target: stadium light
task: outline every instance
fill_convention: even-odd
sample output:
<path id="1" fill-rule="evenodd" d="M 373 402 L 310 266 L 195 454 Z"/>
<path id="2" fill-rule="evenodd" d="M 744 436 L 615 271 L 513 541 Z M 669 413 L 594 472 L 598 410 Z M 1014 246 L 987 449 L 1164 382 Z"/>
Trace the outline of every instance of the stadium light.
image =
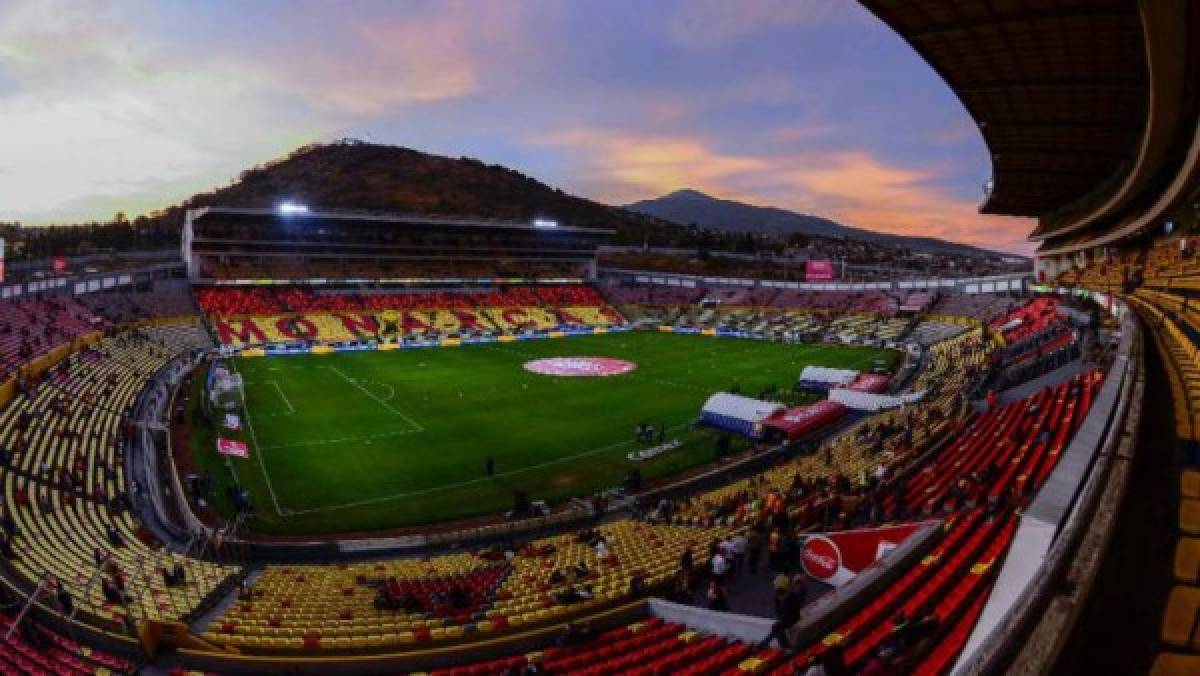
<path id="1" fill-rule="evenodd" d="M 277 209 L 279 213 L 284 215 L 303 214 L 307 214 L 309 210 L 308 207 L 302 204 L 291 202 L 283 202 L 278 205 Z"/>
<path id="2" fill-rule="evenodd" d="M 533 222 L 533 226 L 537 228 L 554 228 L 558 227 L 558 222 L 553 220 L 547 219 L 535 219 Z"/>

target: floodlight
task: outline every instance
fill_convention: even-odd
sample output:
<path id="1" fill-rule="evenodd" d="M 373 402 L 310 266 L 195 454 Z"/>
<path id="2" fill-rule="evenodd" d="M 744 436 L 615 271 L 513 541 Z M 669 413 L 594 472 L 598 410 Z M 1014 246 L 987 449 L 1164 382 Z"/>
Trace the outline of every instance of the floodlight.
<path id="1" fill-rule="evenodd" d="M 305 214 L 309 211 L 308 207 L 302 204 L 291 202 L 283 202 L 278 205 L 277 209 L 280 214 L 288 215 L 297 214 Z"/>
<path id="2" fill-rule="evenodd" d="M 558 227 L 557 221 L 548 219 L 535 219 L 533 222 L 534 227 L 541 228 L 554 228 Z"/>

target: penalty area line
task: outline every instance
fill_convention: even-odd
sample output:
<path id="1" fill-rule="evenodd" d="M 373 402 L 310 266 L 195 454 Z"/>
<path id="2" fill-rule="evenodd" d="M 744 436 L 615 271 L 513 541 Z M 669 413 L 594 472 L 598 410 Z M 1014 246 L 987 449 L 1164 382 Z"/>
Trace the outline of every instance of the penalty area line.
<path id="1" fill-rule="evenodd" d="M 381 398 L 364 387 L 356 380 L 348 376 L 335 366 L 325 366 L 334 372 L 353 386 L 375 401 L 381 406 L 404 420 L 413 427 L 415 432 L 421 432 L 425 431 L 423 427 L 413 419 L 389 404 L 388 401 Z"/>
<path id="2" fill-rule="evenodd" d="M 290 415 L 295 413 L 295 409 L 276 380 L 272 380 L 271 383 L 287 407 Z"/>

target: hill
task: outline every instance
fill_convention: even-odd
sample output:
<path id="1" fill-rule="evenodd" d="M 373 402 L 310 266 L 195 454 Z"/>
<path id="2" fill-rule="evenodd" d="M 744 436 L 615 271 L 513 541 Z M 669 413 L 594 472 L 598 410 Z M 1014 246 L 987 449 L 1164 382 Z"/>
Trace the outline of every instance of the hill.
<path id="1" fill-rule="evenodd" d="M 934 238 L 897 235 L 848 226 L 826 218 L 785 210 L 780 208 L 756 206 L 736 201 L 720 199 L 692 189 L 682 189 L 658 198 L 636 202 L 625 206 L 628 210 L 683 224 L 695 224 L 700 227 L 738 233 L 781 235 L 797 233 L 812 237 L 843 238 L 900 247 L 930 253 L 982 256 L 1010 255 Z"/>
<path id="2" fill-rule="evenodd" d="M 433 155 L 406 148 L 348 140 L 340 142 L 302 147 L 282 159 L 243 172 L 232 185 L 192 197 L 182 206 L 274 206 L 282 197 L 321 207 L 367 209 L 440 215 L 474 216 L 525 221 L 548 216 L 570 225 L 614 228 L 625 233 L 633 230 L 673 228 L 673 224 L 568 194 L 512 169 L 466 157 L 455 158 Z"/>
<path id="3" fill-rule="evenodd" d="M 286 199 L 327 208 L 347 208 L 526 221 L 545 216 L 573 225 L 616 229 L 618 243 L 640 243 L 648 239 L 652 244 L 679 245 L 689 236 L 685 228 L 654 217 L 576 197 L 501 165 L 490 165 L 476 159 L 438 156 L 402 147 L 374 144 L 350 139 L 302 147 L 279 159 L 245 170 L 228 185 L 193 196 L 176 205 L 131 219 L 120 213 L 107 222 L 58 226 L 26 227 L 0 223 L 0 235 L 19 245 L 28 259 L 43 259 L 57 254 L 78 255 L 104 251 L 172 248 L 178 246 L 186 209 L 207 206 L 271 207 Z"/>

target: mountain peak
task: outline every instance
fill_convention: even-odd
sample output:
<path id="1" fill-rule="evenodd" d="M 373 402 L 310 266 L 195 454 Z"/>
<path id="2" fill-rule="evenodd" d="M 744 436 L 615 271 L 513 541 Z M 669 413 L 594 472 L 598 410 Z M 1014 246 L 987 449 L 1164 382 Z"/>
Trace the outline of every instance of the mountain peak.
<path id="1" fill-rule="evenodd" d="M 827 218 L 785 210 L 780 208 L 759 206 L 714 197 L 694 189 L 684 188 L 655 199 L 641 201 L 624 206 L 629 210 L 680 224 L 695 224 L 701 227 L 727 232 L 784 235 L 794 233 L 817 237 L 846 239 L 904 247 L 930 253 L 951 253 L 959 255 L 996 255 L 992 252 L 975 247 L 922 236 L 908 236 L 877 232 L 867 229 L 849 226 Z"/>
<path id="2" fill-rule="evenodd" d="M 683 188 L 672 192 L 660 199 L 697 199 L 710 200 L 717 199 L 709 195 L 698 190 L 690 188 Z"/>

